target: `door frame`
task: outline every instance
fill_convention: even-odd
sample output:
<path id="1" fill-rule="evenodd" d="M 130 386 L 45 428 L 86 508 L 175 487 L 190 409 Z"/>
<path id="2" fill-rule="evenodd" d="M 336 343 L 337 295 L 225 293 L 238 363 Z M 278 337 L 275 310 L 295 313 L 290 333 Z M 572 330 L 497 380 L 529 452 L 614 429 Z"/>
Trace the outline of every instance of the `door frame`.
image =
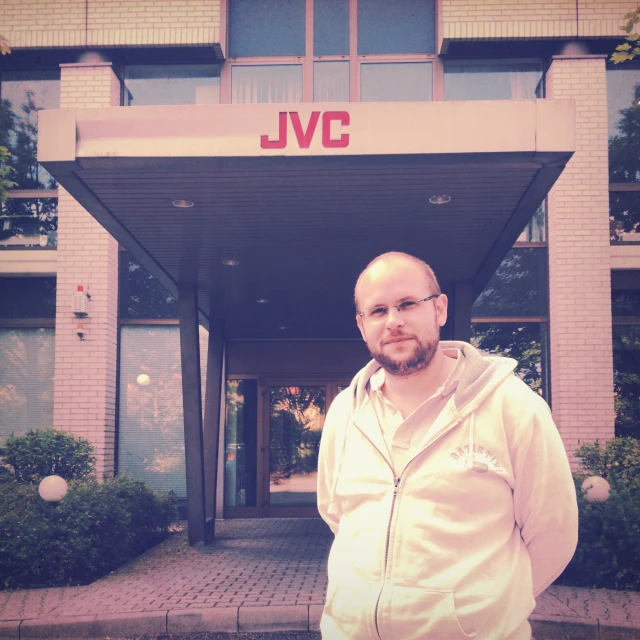
<path id="1" fill-rule="evenodd" d="M 327 412 L 330 405 L 338 394 L 338 387 L 349 387 L 352 378 L 341 374 L 330 375 L 324 374 L 292 374 L 246 375 L 232 374 L 225 379 L 257 379 L 257 410 L 256 459 L 257 463 L 256 476 L 256 506 L 223 507 L 224 518 L 299 517 L 319 517 L 317 507 L 296 507 L 270 506 L 269 501 L 270 472 L 269 439 L 269 410 L 268 391 L 270 386 L 325 386 L 326 390 L 325 400 Z"/>
<path id="2" fill-rule="evenodd" d="M 269 447 L 270 439 L 269 388 L 275 386 L 325 386 L 325 416 L 331 404 L 337 395 L 339 386 L 348 386 L 351 380 L 341 376 L 313 375 L 283 375 L 279 376 L 262 376 L 258 378 L 258 422 L 257 445 L 258 449 L 257 462 L 257 501 L 260 507 L 262 517 L 318 517 L 317 506 L 300 507 L 271 506 L 269 502 L 270 496 L 270 451 Z"/>

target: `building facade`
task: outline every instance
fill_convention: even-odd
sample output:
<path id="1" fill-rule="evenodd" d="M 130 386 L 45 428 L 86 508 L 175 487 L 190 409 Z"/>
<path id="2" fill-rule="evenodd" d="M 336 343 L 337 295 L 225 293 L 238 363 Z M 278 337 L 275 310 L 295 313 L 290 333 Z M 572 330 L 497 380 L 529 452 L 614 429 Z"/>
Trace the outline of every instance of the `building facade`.
<path id="1" fill-rule="evenodd" d="M 640 434 L 640 150 L 640 66 L 633 62 L 615 66 L 607 60 L 620 40 L 620 27 L 635 2 L 593 0 L 506 2 L 459 0 L 121 0 L 0 0 L 2 31 L 13 51 L 0 60 L 0 144 L 9 149 L 14 185 L 1 209 L 0 249 L 0 437 L 51 427 L 88 438 L 96 448 L 100 476 L 128 473 L 187 497 L 178 290 L 192 283 L 200 315 L 201 388 L 221 389 L 219 440 L 201 445 L 208 493 L 216 489 L 216 514 L 231 517 L 315 514 L 315 465 L 324 416 L 333 398 L 368 358 L 353 321 L 352 287 L 360 269 L 381 251 L 406 250 L 433 264 L 453 309 L 443 337 L 468 339 L 484 349 L 518 358 L 518 374 L 548 401 L 569 454 L 582 442 Z"/>

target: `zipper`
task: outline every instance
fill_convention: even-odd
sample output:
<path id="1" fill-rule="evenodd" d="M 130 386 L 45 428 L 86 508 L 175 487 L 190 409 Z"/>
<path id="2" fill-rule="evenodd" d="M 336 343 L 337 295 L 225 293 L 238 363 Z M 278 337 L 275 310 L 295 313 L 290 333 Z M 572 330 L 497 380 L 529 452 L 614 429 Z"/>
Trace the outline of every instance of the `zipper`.
<path id="1" fill-rule="evenodd" d="M 376 603 L 374 616 L 376 631 L 380 640 L 382 640 L 378 625 L 378 611 L 380 599 L 384 588 L 384 584 L 386 576 L 390 542 L 390 536 L 392 523 L 399 486 L 402 477 L 402 473 L 400 476 L 394 478 L 394 488 L 386 539 L 384 567 L 382 579 L 382 587 Z"/>
<path id="2" fill-rule="evenodd" d="M 387 531 L 385 551 L 385 558 L 382 579 L 382 587 L 378 596 L 374 612 L 374 621 L 377 635 L 380 640 L 382 640 L 378 625 L 378 612 L 380 600 L 384 587 L 384 583 L 386 578 L 389 550 L 391 529 L 398 491 L 401 480 L 408 467 L 419 457 L 446 434 L 463 421 L 458 419 L 437 433 L 425 445 L 407 464 L 402 471 L 399 476 L 395 477 L 395 471 L 384 456 L 371 440 L 366 433 L 360 429 L 354 420 L 354 424 L 377 452 L 391 470 L 394 476 L 394 490 Z"/>

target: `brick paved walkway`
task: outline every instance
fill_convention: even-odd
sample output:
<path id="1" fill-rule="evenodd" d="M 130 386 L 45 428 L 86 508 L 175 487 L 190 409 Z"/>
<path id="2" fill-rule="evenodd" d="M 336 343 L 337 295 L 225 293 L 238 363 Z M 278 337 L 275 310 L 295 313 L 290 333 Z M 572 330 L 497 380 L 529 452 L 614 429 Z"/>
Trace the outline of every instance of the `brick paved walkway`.
<path id="1" fill-rule="evenodd" d="M 267 607 L 271 611 L 298 612 L 305 610 L 317 617 L 326 593 L 326 560 L 332 537 L 327 527 L 319 519 L 264 519 L 260 520 L 230 520 L 218 523 L 216 543 L 210 547 L 188 546 L 185 532 L 177 534 L 125 567 L 88 586 L 0 592 L 0 621 L 39 619 L 66 620 L 83 616 L 150 615 L 167 612 L 167 620 L 174 613 L 202 612 L 225 609 L 219 613 L 234 622 L 232 608 L 249 613 L 248 608 Z M 608 624 L 636 630 L 620 637 L 640 638 L 640 593 L 620 592 L 553 586 L 540 596 L 533 618 L 570 621 L 592 625 L 597 629 Z M 255 608 L 253 618 L 262 614 Z M 305 609 L 299 605 L 315 605 Z"/>

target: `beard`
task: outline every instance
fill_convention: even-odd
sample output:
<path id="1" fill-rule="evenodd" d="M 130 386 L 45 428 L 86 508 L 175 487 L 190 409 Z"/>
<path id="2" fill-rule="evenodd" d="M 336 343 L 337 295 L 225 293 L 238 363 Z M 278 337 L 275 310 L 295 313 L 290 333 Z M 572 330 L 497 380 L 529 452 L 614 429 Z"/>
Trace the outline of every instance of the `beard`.
<path id="1" fill-rule="evenodd" d="M 429 367 L 433 360 L 437 352 L 439 345 L 439 331 L 438 331 L 433 339 L 423 342 L 414 336 L 417 343 L 412 353 L 407 357 L 403 359 L 397 359 L 386 355 L 381 351 L 376 351 L 369 347 L 369 351 L 372 358 L 388 373 L 394 376 L 404 378 L 413 376 L 423 371 Z"/>

